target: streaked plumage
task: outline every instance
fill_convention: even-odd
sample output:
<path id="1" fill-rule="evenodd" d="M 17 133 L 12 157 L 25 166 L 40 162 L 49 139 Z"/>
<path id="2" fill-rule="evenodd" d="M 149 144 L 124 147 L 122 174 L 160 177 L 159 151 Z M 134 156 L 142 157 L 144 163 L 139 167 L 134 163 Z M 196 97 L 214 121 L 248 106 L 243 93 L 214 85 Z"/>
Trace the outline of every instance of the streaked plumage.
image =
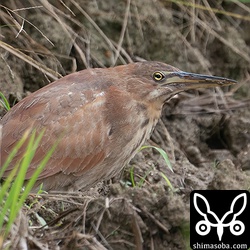
<path id="1" fill-rule="evenodd" d="M 163 104 L 176 93 L 189 89 L 200 87 L 209 87 L 232 84 L 234 80 L 186 73 L 166 64 L 157 62 L 141 62 L 105 69 L 88 69 L 71 74 L 60 79 L 29 95 L 12 108 L 2 119 L 0 123 L 3 127 L 1 154 L 3 163 L 13 148 L 15 144 L 22 136 L 25 131 L 30 128 L 34 129 L 38 132 L 45 128 L 45 133 L 27 174 L 27 180 L 31 176 L 34 170 L 58 138 L 62 137 L 54 153 L 38 179 L 37 186 L 43 181 L 45 190 L 61 190 L 87 188 L 101 180 L 110 178 L 119 172 L 130 160 L 149 136 L 160 117 Z M 26 148 L 22 147 L 11 164 L 5 172 L 4 177 L 8 175 L 17 160 L 21 158 Z"/>

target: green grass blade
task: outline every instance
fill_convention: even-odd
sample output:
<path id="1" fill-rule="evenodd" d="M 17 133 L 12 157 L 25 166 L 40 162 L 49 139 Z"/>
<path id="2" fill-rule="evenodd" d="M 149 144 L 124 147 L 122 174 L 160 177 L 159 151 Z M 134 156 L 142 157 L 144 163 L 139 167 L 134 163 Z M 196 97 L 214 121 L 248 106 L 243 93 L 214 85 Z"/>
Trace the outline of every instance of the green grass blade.
<path id="1" fill-rule="evenodd" d="M 3 174 L 7 168 L 10 163 L 13 159 L 17 153 L 18 151 L 27 139 L 29 135 L 30 131 L 27 130 L 24 134 L 22 138 L 18 141 L 14 148 L 10 153 L 6 161 L 3 165 L 2 167 L 1 165 L 0 174 L 0 179 L 2 178 Z"/>
<path id="2" fill-rule="evenodd" d="M 4 93 L 0 92 L 0 103 L 7 111 L 10 110 L 10 106 L 7 100 L 3 94 Z"/>
<path id="3" fill-rule="evenodd" d="M 10 206 L 13 201 L 8 192 L 15 177 L 19 167 L 20 166 L 16 165 L 0 188 L 0 214 L 3 216 L 0 216 L 0 229 L 2 228 L 4 221 L 5 218 L 4 215 L 7 215 L 8 211 Z"/>
<path id="4" fill-rule="evenodd" d="M 35 129 L 32 133 L 25 153 L 19 170 L 18 175 L 13 184 L 9 194 L 12 198 L 12 200 L 18 201 L 19 199 L 19 202 L 15 203 L 16 204 L 12 203 L 12 205 L 10 208 L 10 213 L 8 222 L 7 227 L 7 231 L 9 230 L 17 215 L 23 203 L 22 203 L 20 207 L 20 200 L 24 202 L 27 197 L 29 193 L 28 191 L 23 190 L 22 191 L 28 167 L 29 167 L 41 140 L 44 133 L 44 130 L 40 133 L 36 139 L 36 132 Z"/>
<path id="5" fill-rule="evenodd" d="M 174 189 L 171 183 L 165 174 L 161 172 L 161 175 L 164 179 L 172 191 L 174 191 Z"/>
<path id="6" fill-rule="evenodd" d="M 148 148 L 152 148 L 156 150 L 161 154 L 164 159 L 166 163 L 166 164 L 171 171 L 173 172 L 172 166 L 170 161 L 168 157 L 166 152 L 162 149 L 154 146 L 142 146 L 140 150 L 146 149 Z"/>
<path id="7" fill-rule="evenodd" d="M 35 137 L 35 133 L 32 133 L 25 153 L 20 165 L 19 169 L 18 174 L 15 179 L 12 185 L 12 187 L 9 193 L 13 200 L 18 200 L 18 196 L 19 196 L 24 182 L 27 169 L 32 159 L 32 149 L 34 142 Z M 10 208 L 10 218 L 12 217 L 12 213 L 14 213 L 16 204 L 12 203 L 12 205 Z"/>
<path id="8" fill-rule="evenodd" d="M 152 168 L 148 170 L 145 174 L 140 180 L 138 184 L 138 187 L 142 187 L 142 186 L 150 172 L 152 171 Z"/>
<path id="9" fill-rule="evenodd" d="M 148 148 L 152 148 L 156 150 L 161 154 L 164 159 L 166 163 L 166 164 L 171 171 L 173 172 L 172 166 L 167 154 L 163 149 L 153 146 L 142 146 L 140 150 L 146 149 Z M 173 191 L 174 189 L 171 183 L 167 177 L 164 173 L 160 172 L 162 177 L 163 177 L 167 184 L 171 189 Z M 145 177 L 141 179 L 139 185 L 144 183 L 146 176 L 149 174 L 147 173 L 146 173 Z"/>
<path id="10" fill-rule="evenodd" d="M 134 167 L 133 165 L 130 169 L 130 177 L 132 185 L 132 187 L 135 187 L 136 185 L 134 179 Z"/>
<path id="11" fill-rule="evenodd" d="M 16 179 L 16 175 L 19 169 L 19 164 L 18 162 L 14 168 L 13 168 L 8 176 L 0 188 L 0 204 L 1 214 L 3 215 L 7 215 L 9 210 L 12 205 L 15 205 L 14 193 L 16 186 L 14 185 L 13 187 L 12 183 L 13 183 L 18 179 L 21 177 L 17 178 Z M 28 137 L 30 131 L 26 131 L 23 136 L 17 143 L 14 148 L 11 152 L 3 166 L 1 167 L 0 174 L 0 178 L 2 178 L 2 176 L 7 167 L 23 144 L 24 144 Z M 0 216 L 0 228 L 2 228 L 4 221 L 4 216 Z M 20 188 L 18 191 L 20 192 Z"/>
<path id="12" fill-rule="evenodd" d="M 27 183 L 26 188 L 23 189 L 23 184 L 24 186 L 27 171 L 38 147 L 44 133 L 44 129 L 37 137 L 35 129 L 32 133 L 27 132 L 16 145 L 10 154 L 0 171 L 1 175 L 2 176 L 7 167 L 23 144 L 28 138 L 30 136 L 26 150 L 23 157 L 21 161 L 17 163 L 5 180 L 2 186 L 0 186 L 0 230 L 4 233 L 4 237 L 7 237 L 9 231 L 16 218 L 26 199 L 33 187 L 39 175 L 43 169 L 56 148 L 60 139 L 55 143 L 42 160 L 39 165 L 30 179 Z M 5 222 L 6 224 L 3 232 L 3 226 Z"/>
<path id="13" fill-rule="evenodd" d="M 50 158 L 55 150 L 57 146 L 59 141 L 57 141 L 48 152 L 41 162 L 40 163 L 38 167 L 33 174 L 31 178 L 28 182 L 25 188 L 25 190 L 24 192 L 28 195 L 32 189 L 38 177 L 44 168 Z M 21 207 L 24 202 L 26 198 L 27 197 L 21 197 L 18 204 L 17 203 L 17 207 Z"/>

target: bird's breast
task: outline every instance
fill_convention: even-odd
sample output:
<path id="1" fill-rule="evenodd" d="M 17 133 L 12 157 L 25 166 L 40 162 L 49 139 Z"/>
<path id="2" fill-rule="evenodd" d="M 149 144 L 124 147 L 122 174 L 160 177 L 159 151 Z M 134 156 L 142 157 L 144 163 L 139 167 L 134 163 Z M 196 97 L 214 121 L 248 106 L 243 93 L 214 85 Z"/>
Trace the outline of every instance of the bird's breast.
<path id="1" fill-rule="evenodd" d="M 129 162 L 138 151 L 145 141 L 145 140 L 149 138 L 154 128 L 160 117 L 161 113 L 161 107 L 159 107 L 150 103 L 140 101 L 133 98 L 129 95 L 116 89 L 112 89 L 112 97 L 107 96 L 106 103 L 106 109 L 107 115 L 103 116 L 108 118 L 109 130 L 108 132 L 110 145 L 110 150 L 112 147 L 112 153 L 111 151 L 108 159 L 111 163 L 118 159 L 120 160 L 113 165 L 120 165 L 122 169 L 122 167 Z M 109 177 L 115 174 L 110 172 Z M 111 146 L 115 144 L 116 148 Z"/>

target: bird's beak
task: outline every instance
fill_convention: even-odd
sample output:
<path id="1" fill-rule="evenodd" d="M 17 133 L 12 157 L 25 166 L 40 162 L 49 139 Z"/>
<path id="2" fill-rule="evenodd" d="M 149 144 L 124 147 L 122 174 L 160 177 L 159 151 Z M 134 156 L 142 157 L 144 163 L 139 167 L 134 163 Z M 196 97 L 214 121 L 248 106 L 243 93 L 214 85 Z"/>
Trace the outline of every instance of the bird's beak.
<path id="1" fill-rule="evenodd" d="M 174 92 L 178 92 L 190 89 L 203 88 L 215 87 L 220 86 L 226 86 L 231 85 L 237 83 L 235 80 L 233 80 L 221 77 L 213 76 L 198 74 L 190 73 L 181 71 L 178 71 L 174 72 L 165 72 L 165 79 L 163 83 L 163 86 L 170 87 Z"/>

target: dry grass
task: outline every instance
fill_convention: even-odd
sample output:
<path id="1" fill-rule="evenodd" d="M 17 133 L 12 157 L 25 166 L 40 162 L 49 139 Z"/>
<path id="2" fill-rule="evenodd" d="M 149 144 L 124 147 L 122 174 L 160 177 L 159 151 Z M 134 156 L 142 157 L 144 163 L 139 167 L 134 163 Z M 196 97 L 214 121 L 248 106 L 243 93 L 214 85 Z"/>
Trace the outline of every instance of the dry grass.
<path id="1" fill-rule="evenodd" d="M 238 1 L 228 4 L 220 4 L 215 1 L 188 1 L 166 0 L 150 1 L 128 0 L 117 3 L 101 1 L 78 1 L 74 0 L 56 1 L 41 0 L 38 5 L 36 1 L 14 1 L 2 1 L 0 8 L 0 52 L 4 62 L 9 67 L 9 74 L 19 74 L 30 83 L 24 89 L 33 90 L 66 74 L 88 67 L 106 67 L 141 60 L 162 60 L 186 70 L 216 74 L 241 79 L 241 84 L 230 90 L 226 95 L 219 89 L 214 92 L 207 91 L 192 92 L 181 95 L 179 99 L 181 105 L 174 112 L 182 115 L 197 112 L 219 113 L 249 105 L 249 91 L 245 94 L 247 98 L 236 101 L 232 97 L 239 92 L 239 87 L 249 86 L 249 76 L 250 50 L 243 37 L 245 24 L 249 25 L 249 6 Z M 66 195 L 47 194 L 31 198 L 21 212 L 13 227 L 8 239 L 0 243 L 4 248 L 8 246 L 12 249 L 116 249 L 142 249 L 146 245 L 149 250 L 163 242 L 171 242 L 170 230 L 180 228 L 187 219 L 185 204 L 180 205 L 180 214 L 184 215 L 175 221 L 171 217 L 171 206 L 163 210 L 162 204 L 168 201 L 170 205 L 176 202 L 171 194 L 167 193 L 165 185 L 133 190 L 121 189 L 117 186 L 112 187 L 109 197 L 99 197 L 98 191 L 95 198 L 78 194 L 74 196 Z M 162 123 L 164 133 L 171 144 L 171 158 L 174 162 L 174 147 L 168 132 Z M 155 235 L 164 240 L 155 243 Z M 167 210 L 169 218 L 164 218 Z M 155 197 L 151 202 L 148 197 Z"/>

